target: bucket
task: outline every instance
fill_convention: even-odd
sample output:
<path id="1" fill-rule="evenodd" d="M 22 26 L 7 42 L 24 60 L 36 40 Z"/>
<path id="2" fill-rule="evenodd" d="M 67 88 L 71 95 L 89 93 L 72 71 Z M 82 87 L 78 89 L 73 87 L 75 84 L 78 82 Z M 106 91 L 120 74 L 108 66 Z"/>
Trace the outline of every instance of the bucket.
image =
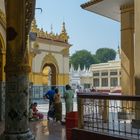
<path id="1" fill-rule="evenodd" d="M 78 127 L 78 112 L 70 112 L 66 114 L 66 136 L 67 140 L 72 140 L 72 128 Z"/>

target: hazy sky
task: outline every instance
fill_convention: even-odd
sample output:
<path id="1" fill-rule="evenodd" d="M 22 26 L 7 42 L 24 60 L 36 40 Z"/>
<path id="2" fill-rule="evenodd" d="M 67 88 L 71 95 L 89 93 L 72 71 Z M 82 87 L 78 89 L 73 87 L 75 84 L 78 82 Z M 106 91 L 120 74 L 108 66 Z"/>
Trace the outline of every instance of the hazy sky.
<path id="1" fill-rule="evenodd" d="M 66 24 L 66 29 L 70 38 L 69 43 L 73 45 L 70 49 L 70 54 L 72 54 L 78 50 L 85 49 L 89 51 L 93 54 L 95 53 L 98 48 L 106 47 L 111 48 L 117 50 L 118 44 L 120 44 L 120 24 L 117 22 L 112 20 L 87 11 L 82 9 L 80 5 L 88 1 L 86 0 L 37 0 L 36 3 L 36 8 L 42 8 L 43 10 L 42 14 L 39 10 L 36 10 L 36 16 L 35 16 L 37 21 L 38 27 L 43 28 L 45 32 L 46 31 L 50 32 L 51 30 L 51 24 L 53 25 L 53 29 L 54 33 L 59 33 L 61 30 L 63 20 Z"/>

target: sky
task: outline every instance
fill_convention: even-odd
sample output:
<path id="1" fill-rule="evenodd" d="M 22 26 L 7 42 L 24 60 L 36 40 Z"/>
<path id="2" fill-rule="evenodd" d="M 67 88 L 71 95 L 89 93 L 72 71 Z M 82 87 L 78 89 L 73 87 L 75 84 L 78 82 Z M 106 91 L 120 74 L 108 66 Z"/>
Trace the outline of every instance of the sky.
<path id="1" fill-rule="evenodd" d="M 112 48 L 117 51 L 117 49 L 120 43 L 120 23 L 107 18 L 93 13 L 85 10 L 80 7 L 80 5 L 88 1 L 89 0 L 36 0 L 36 8 L 43 8 L 42 9 L 42 13 L 38 10 L 36 9 L 35 13 L 35 17 L 37 22 L 38 27 L 44 29 L 44 31 L 50 32 L 51 30 L 51 24 L 53 27 L 53 32 L 56 33 L 61 33 L 62 24 L 64 21 L 66 25 L 66 29 L 69 36 L 69 43 L 73 45 L 70 49 L 70 55 L 71 55 L 76 52 L 76 51 L 85 49 L 89 51 L 93 54 L 95 54 L 96 50 L 103 47 Z"/>

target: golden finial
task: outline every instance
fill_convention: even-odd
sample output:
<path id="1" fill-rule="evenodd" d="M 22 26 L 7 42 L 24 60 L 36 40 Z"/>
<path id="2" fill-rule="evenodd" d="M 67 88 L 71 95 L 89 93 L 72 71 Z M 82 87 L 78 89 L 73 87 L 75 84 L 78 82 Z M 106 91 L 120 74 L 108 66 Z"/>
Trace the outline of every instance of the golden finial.
<path id="1" fill-rule="evenodd" d="M 43 28 L 41 28 L 40 33 L 40 37 L 45 38 L 46 36 L 45 32 L 44 32 Z"/>
<path id="2" fill-rule="evenodd" d="M 59 36 L 61 40 L 67 43 L 68 41 L 69 36 L 67 34 L 65 26 L 65 22 L 63 22 L 62 27 L 62 28 L 61 32 Z"/>
<path id="3" fill-rule="evenodd" d="M 51 23 L 51 34 L 53 34 L 53 25 Z"/>
<path id="4" fill-rule="evenodd" d="M 47 31 L 45 32 L 42 27 L 41 29 L 37 27 L 36 21 L 34 18 L 31 25 L 31 32 L 33 32 L 37 33 L 37 37 L 43 38 L 46 39 L 44 38 L 48 39 L 57 40 L 63 42 L 68 43 L 69 36 L 67 34 L 65 26 L 65 22 L 63 22 L 62 27 L 61 33 L 59 34 L 54 34 L 53 31 L 53 27 L 51 23 L 51 31 L 49 34 Z"/>
<path id="5" fill-rule="evenodd" d="M 65 22 L 63 22 L 62 25 L 62 32 L 61 30 L 62 33 L 66 33 Z"/>

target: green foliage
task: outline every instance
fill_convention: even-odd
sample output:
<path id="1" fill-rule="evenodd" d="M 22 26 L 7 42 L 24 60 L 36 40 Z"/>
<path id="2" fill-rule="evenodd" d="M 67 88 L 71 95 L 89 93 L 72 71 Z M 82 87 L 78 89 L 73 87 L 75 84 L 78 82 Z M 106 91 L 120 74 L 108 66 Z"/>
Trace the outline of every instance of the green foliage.
<path id="1" fill-rule="evenodd" d="M 86 50 L 81 50 L 74 53 L 70 58 L 70 64 L 73 64 L 74 68 L 77 69 L 78 69 L 79 64 L 82 70 L 84 67 L 85 65 L 87 69 L 88 68 L 89 68 L 91 64 L 95 64 L 107 62 L 110 60 L 115 60 L 116 56 L 116 54 L 115 50 L 108 48 L 101 48 L 97 50 L 95 55 L 90 52 Z"/>
<path id="2" fill-rule="evenodd" d="M 101 48 L 97 50 L 96 53 L 96 58 L 102 63 L 108 62 L 110 60 L 115 60 L 116 56 L 116 51 L 112 49 L 108 48 Z"/>
<path id="3" fill-rule="evenodd" d="M 87 69 L 88 66 L 88 69 L 91 64 L 95 64 L 96 62 L 95 57 L 94 59 L 92 55 L 89 51 L 85 50 L 82 50 L 78 51 L 71 56 L 70 59 L 70 64 L 73 64 L 74 68 L 77 69 L 78 69 L 79 64 L 82 70 L 83 69 L 85 65 Z"/>
<path id="4" fill-rule="evenodd" d="M 94 55 L 92 55 L 94 62 L 93 64 L 97 64 L 101 62 L 100 61 L 96 56 L 97 55 L 92 54 Z"/>

